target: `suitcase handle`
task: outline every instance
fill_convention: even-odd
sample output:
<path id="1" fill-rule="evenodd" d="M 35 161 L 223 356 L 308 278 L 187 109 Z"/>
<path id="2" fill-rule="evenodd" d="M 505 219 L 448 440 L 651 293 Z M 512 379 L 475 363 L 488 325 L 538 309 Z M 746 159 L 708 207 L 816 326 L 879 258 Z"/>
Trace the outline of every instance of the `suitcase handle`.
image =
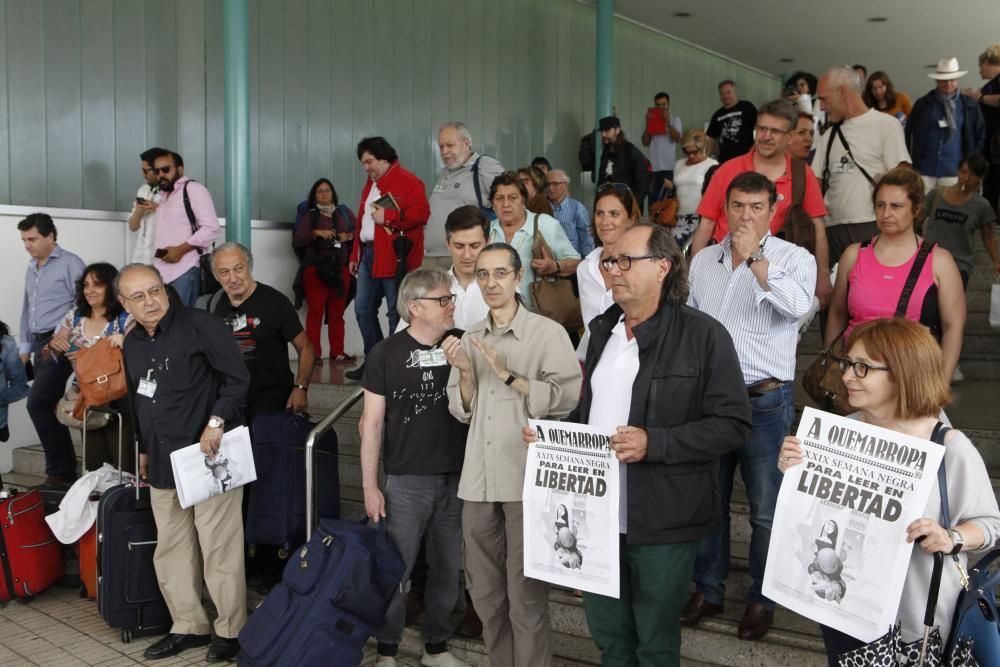
<path id="1" fill-rule="evenodd" d="M 355 391 L 330 412 L 325 418 L 310 431 L 305 444 L 305 470 L 306 492 L 305 506 L 306 514 L 306 540 L 311 539 L 314 527 L 315 517 L 314 459 L 315 443 L 320 437 L 333 427 L 334 423 L 339 419 L 364 396 L 364 388 L 358 387 Z"/>
<path id="2" fill-rule="evenodd" d="M 124 484 L 124 471 L 121 465 L 123 458 L 123 418 L 121 412 L 105 406 L 87 406 L 84 410 L 84 414 L 82 426 L 82 448 L 83 452 L 82 470 L 85 475 L 88 472 L 86 455 L 87 447 L 87 422 L 90 412 L 95 411 L 107 413 L 117 418 L 118 428 L 118 440 L 119 484 Z"/>

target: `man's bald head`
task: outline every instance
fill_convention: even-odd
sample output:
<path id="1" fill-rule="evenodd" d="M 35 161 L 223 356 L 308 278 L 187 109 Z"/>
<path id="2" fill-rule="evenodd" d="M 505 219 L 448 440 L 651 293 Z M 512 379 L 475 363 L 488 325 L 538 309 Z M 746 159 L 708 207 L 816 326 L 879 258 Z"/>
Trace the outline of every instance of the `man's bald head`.
<path id="1" fill-rule="evenodd" d="M 158 270 L 150 265 L 136 263 L 124 266 L 116 278 L 114 286 L 120 302 L 133 318 L 151 334 L 155 331 L 157 324 L 169 310 L 169 301 L 167 289 Z"/>

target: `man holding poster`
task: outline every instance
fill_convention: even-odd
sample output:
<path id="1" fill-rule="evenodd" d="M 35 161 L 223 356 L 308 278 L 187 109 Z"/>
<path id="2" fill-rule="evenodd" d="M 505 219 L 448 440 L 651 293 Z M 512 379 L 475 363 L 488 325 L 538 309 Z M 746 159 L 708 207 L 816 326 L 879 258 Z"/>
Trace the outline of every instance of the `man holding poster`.
<path id="1" fill-rule="evenodd" d="M 736 351 L 725 329 L 715 320 L 684 305 L 688 290 L 686 263 L 668 228 L 639 224 L 623 234 L 614 254 L 602 260 L 611 277 L 614 305 L 591 322 L 586 365 L 588 379 L 578 409 L 569 419 L 612 434 L 610 442 L 619 462 L 620 599 L 585 592 L 584 601 L 589 629 L 607 664 L 667 667 L 680 664 L 680 611 L 686 597 L 699 540 L 720 528 L 718 473 L 719 457 L 741 446 L 750 433 L 750 405 L 742 383 Z"/>
<path id="2" fill-rule="evenodd" d="M 993 548 L 1000 536 L 1000 512 L 983 459 L 967 436 L 953 429 L 937 439 L 940 410 L 950 401 L 940 347 L 925 327 L 907 319 L 869 321 L 852 331 L 841 366 L 851 405 L 859 411 L 846 418 L 806 408 L 796 437 L 786 437 L 776 463 L 784 475 L 764 582 L 764 592 L 782 605 L 820 623 L 830 665 L 837 665 L 838 656 L 882 636 L 894 622 L 899 622 L 904 643 L 921 638 L 935 552 L 946 554 L 934 618 L 945 642 L 948 638 L 949 626 L 969 560 Z M 943 456 L 947 492 L 939 488 L 937 472 Z M 941 500 L 946 492 L 951 522 L 944 521 Z M 943 441 L 943 448 L 927 440 Z"/>

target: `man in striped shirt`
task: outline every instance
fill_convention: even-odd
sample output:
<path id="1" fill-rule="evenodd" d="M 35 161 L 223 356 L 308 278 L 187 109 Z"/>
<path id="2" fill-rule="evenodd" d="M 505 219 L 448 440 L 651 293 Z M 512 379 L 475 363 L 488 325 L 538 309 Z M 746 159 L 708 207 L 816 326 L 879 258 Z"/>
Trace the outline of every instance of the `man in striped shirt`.
<path id="1" fill-rule="evenodd" d="M 781 475 L 774 465 L 783 437 L 789 433 L 794 416 L 793 387 L 796 360 L 797 322 L 810 308 L 816 280 L 816 261 L 805 249 L 771 236 L 769 226 L 776 211 L 776 186 L 764 175 L 750 171 L 735 176 L 726 192 L 726 214 L 730 231 L 718 246 L 707 248 L 693 259 L 690 272 L 691 289 L 688 304 L 720 320 L 733 339 L 752 408 L 752 437 L 742 448 L 721 458 L 720 470 L 723 516 L 723 531 L 702 541 L 695 565 L 696 589 L 682 613 L 681 624 L 695 626 L 706 616 L 721 613 L 730 558 L 729 504 L 735 470 L 740 465 L 750 504 L 752 533 L 749 560 L 751 584 L 746 593 L 748 604 L 739 628 L 740 639 L 755 640 L 766 634 L 773 619 L 774 603 L 762 595 L 761 587 Z"/>

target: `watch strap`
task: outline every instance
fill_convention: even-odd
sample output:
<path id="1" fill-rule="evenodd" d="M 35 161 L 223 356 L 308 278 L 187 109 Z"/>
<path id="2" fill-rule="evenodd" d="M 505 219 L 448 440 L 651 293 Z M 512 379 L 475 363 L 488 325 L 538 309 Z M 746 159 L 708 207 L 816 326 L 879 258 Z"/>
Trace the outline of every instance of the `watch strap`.
<path id="1" fill-rule="evenodd" d="M 510 386 L 516 379 L 516 375 L 512 373 L 511 372 L 505 381 L 505 385 Z"/>
<path id="2" fill-rule="evenodd" d="M 308 385 L 304 384 L 294 384 L 294 388 L 300 389 L 303 391 L 308 391 Z"/>

